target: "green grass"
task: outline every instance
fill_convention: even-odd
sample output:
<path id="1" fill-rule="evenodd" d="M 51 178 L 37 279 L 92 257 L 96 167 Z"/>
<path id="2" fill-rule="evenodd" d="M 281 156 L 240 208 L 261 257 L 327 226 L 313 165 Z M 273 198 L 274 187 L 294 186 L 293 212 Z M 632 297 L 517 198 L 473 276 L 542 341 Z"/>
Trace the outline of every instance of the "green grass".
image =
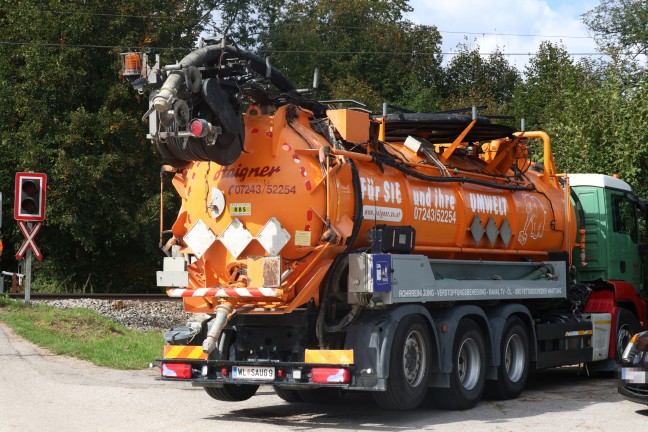
<path id="1" fill-rule="evenodd" d="M 131 330 L 104 317 L 94 311 L 81 308 L 63 309 L 39 305 L 26 305 L 21 301 L 10 300 L 6 296 L 0 298 L 0 320 L 10 326 L 14 332 L 26 339 L 59 355 L 67 355 L 90 361 L 97 365 L 118 369 L 144 369 L 154 359 L 161 357 L 163 341 L 161 332 L 142 332 Z"/>

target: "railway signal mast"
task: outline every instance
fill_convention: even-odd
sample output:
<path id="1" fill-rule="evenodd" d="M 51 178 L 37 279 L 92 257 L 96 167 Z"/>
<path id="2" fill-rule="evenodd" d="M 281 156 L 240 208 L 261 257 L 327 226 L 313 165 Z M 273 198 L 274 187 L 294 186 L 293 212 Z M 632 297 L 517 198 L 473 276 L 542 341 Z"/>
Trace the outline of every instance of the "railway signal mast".
<path id="1" fill-rule="evenodd" d="M 42 260 L 42 255 L 34 240 L 36 235 L 39 231 L 45 218 L 46 190 L 47 176 L 42 173 L 21 172 L 16 173 L 15 188 L 14 216 L 25 239 L 21 246 L 16 254 L 16 259 L 19 261 L 25 258 L 25 303 L 30 303 L 32 253 L 38 260 Z"/>

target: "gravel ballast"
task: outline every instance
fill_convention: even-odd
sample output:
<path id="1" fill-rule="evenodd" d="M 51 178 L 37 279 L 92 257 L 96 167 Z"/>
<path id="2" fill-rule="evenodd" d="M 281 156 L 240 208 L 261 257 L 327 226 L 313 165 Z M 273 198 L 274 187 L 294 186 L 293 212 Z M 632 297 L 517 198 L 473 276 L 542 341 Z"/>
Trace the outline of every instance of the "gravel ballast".
<path id="1" fill-rule="evenodd" d="M 43 304 L 66 309 L 77 308 L 85 308 L 92 309 L 104 316 L 129 328 L 141 331 L 168 330 L 174 326 L 183 325 L 190 321 L 195 320 L 196 315 L 184 312 L 182 302 L 166 300 L 160 301 L 116 300 L 76 299 L 67 299 L 65 300 L 32 300 L 32 304 Z"/>

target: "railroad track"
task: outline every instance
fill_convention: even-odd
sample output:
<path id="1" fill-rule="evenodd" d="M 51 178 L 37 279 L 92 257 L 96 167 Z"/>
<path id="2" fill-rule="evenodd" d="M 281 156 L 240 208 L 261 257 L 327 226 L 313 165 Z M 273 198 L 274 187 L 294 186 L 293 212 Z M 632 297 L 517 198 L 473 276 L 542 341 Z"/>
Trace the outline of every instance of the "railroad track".
<path id="1" fill-rule="evenodd" d="M 173 298 L 169 297 L 165 294 L 135 294 L 113 293 L 33 293 L 29 296 L 31 300 L 56 300 L 79 299 L 121 300 L 157 301 L 179 301 L 181 298 Z M 24 298 L 24 293 L 6 293 L 10 298 L 19 299 Z"/>

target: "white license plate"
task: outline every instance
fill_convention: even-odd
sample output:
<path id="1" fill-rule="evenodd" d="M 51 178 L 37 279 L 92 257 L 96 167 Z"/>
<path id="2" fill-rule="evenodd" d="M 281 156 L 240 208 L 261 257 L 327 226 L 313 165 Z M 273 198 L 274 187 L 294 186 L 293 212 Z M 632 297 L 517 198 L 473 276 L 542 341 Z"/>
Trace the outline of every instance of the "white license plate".
<path id="1" fill-rule="evenodd" d="M 647 384 L 647 377 L 648 373 L 644 370 L 632 368 L 621 368 L 621 376 L 624 381 L 629 383 L 636 384 Z"/>
<path id="2" fill-rule="evenodd" d="M 275 375 L 275 368 L 271 367 L 238 366 L 233 366 L 232 371 L 232 375 L 233 379 L 244 379 L 251 380 L 270 381 L 274 381 Z"/>

